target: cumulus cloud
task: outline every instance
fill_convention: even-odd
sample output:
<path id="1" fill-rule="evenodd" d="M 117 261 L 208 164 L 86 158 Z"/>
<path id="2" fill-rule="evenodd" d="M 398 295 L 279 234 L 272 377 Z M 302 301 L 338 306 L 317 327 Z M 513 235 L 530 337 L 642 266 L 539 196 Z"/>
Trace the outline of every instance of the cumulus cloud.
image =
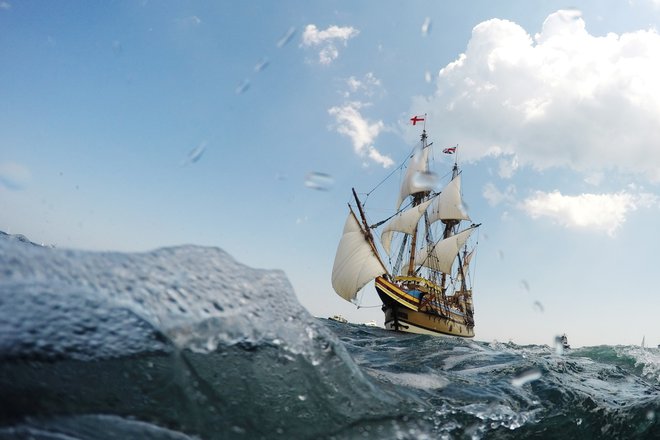
<path id="1" fill-rule="evenodd" d="M 590 35 L 580 12 L 573 10 L 562 10 L 547 16 L 539 33 L 533 36 L 516 23 L 500 19 L 491 19 L 475 26 L 465 52 L 440 70 L 437 79 L 437 91 L 431 96 L 413 98 L 412 113 L 424 111 L 429 115 L 426 127 L 443 134 L 444 142 L 462 144 L 462 157 L 467 160 L 476 160 L 492 153 L 496 145 L 500 154 L 517 161 L 503 164 L 500 174 L 508 177 L 521 165 L 535 168 L 564 167 L 591 175 L 607 169 L 638 173 L 652 181 L 660 181 L 660 123 L 660 39 L 660 35 L 653 29 L 601 36 Z"/>
<path id="2" fill-rule="evenodd" d="M 340 55 L 336 44 L 341 43 L 346 47 L 348 40 L 358 35 L 360 32 L 352 27 L 347 27 L 331 26 L 324 30 L 319 30 L 313 23 L 306 26 L 302 36 L 302 42 L 301 46 L 306 47 L 314 47 L 319 48 L 319 63 L 327 65 L 334 61 Z"/>
<path id="3" fill-rule="evenodd" d="M 11 9 L 11 4 L 9 2 L 5 1 L 0 1 L 0 9 L 7 10 Z"/>
<path id="4" fill-rule="evenodd" d="M 611 237 L 625 221 L 628 213 L 642 207 L 657 206 L 658 202 L 657 197 L 648 193 L 636 194 L 622 192 L 611 194 L 583 194 L 575 196 L 564 195 L 557 191 L 547 193 L 538 191 L 522 202 L 520 207 L 532 218 L 546 217 L 565 227 L 572 228 L 586 228 L 606 232 Z"/>
<path id="5" fill-rule="evenodd" d="M 355 153 L 362 158 L 366 157 L 386 168 L 391 166 L 395 163 L 390 157 L 381 153 L 374 147 L 373 142 L 384 129 L 384 123 L 381 121 L 371 123 L 361 115 L 360 109 L 365 105 L 359 102 L 351 102 L 341 106 L 332 107 L 328 111 L 330 115 L 335 117 L 337 123 L 336 128 L 337 132 L 350 138 L 352 142 Z"/>
<path id="6" fill-rule="evenodd" d="M 30 180 L 31 175 L 28 169 L 22 165 L 12 162 L 0 163 L 0 188 L 5 188 L 11 190 L 20 190 L 25 188 Z"/>

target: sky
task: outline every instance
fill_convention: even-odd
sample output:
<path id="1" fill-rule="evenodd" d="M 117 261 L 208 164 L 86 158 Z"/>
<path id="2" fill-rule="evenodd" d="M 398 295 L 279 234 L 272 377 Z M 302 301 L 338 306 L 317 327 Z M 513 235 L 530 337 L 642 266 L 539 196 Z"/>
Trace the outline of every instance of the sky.
<path id="1" fill-rule="evenodd" d="M 465 202 L 472 220 L 481 223 L 473 268 L 476 340 L 552 345 L 556 335 L 566 333 L 572 345 L 660 344 L 660 307 L 658 262 L 660 198 L 660 6 L 659 0 L 529 1 L 519 0 L 451 2 L 339 1 L 158 2 L 154 1 L 72 2 L 0 0 L 0 230 L 60 248 L 141 252 L 167 246 L 187 244 L 220 247 L 247 266 L 284 270 L 300 302 L 316 317 L 341 315 L 356 323 L 384 320 L 371 282 L 360 293 L 361 309 L 335 295 L 329 279 L 353 186 L 363 196 L 392 172 L 394 182 L 366 202 L 373 222 L 392 214 L 398 193 L 397 170 L 421 134 L 409 117 L 426 114 L 429 137 L 436 147 L 458 146 Z M 451 159 L 434 152 L 439 167 L 451 168 Z"/>

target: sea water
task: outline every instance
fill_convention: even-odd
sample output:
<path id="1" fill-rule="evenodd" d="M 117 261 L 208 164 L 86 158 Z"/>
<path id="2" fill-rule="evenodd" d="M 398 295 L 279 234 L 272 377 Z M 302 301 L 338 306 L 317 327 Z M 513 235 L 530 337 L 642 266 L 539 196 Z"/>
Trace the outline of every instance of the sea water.
<path id="1" fill-rule="evenodd" d="M 629 346 L 603 346 L 574 349 L 563 353 L 552 347 L 400 334 L 362 325 L 344 324 L 310 316 L 297 301 L 284 272 L 249 269 L 218 248 L 190 246 L 166 248 L 146 253 L 85 252 L 44 247 L 0 233 L 0 439 L 260 439 L 280 439 L 597 438 L 660 438 L 660 350 Z"/>

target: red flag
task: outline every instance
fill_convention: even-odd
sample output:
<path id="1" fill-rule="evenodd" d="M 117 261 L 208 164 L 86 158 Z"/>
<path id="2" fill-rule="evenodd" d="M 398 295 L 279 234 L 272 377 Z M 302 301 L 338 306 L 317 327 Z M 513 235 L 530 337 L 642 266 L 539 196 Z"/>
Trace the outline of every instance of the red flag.
<path id="1" fill-rule="evenodd" d="M 454 154 L 456 151 L 456 147 L 448 147 L 450 148 L 445 148 L 443 151 L 443 153 L 448 154 Z"/>
<path id="2" fill-rule="evenodd" d="M 415 116 L 409 120 L 413 121 L 412 122 L 412 125 L 416 125 L 417 122 L 421 122 L 425 120 L 425 118 L 423 117 Z"/>

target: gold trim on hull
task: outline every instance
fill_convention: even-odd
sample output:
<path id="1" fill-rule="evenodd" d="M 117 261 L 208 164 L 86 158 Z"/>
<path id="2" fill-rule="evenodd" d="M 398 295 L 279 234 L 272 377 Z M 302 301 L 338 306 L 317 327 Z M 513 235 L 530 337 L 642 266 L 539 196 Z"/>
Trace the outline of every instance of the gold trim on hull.
<path id="1" fill-rule="evenodd" d="M 436 313 L 423 311 L 419 311 L 419 300 L 381 277 L 377 277 L 375 285 L 377 291 L 383 302 L 383 311 L 385 315 L 385 328 L 391 330 L 418 334 L 441 335 L 448 335 L 469 338 L 474 337 L 474 327 L 466 325 L 464 316 L 450 311 L 445 317 Z"/>
<path id="2" fill-rule="evenodd" d="M 460 337 L 470 338 L 474 337 L 474 330 L 463 323 L 455 321 L 451 319 L 428 313 L 412 311 L 395 305 L 384 305 L 383 308 L 385 315 L 385 328 L 391 330 L 418 334 L 441 335 L 448 335 Z"/>

